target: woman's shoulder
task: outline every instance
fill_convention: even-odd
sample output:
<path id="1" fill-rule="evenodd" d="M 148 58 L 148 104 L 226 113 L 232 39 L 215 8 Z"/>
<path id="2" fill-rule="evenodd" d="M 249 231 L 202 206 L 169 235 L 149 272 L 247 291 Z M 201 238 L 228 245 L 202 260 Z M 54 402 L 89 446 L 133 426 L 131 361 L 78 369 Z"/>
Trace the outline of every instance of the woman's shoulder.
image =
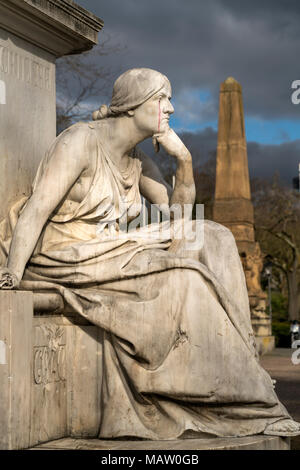
<path id="1" fill-rule="evenodd" d="M 77 153 L 87 147 L 91 150 L 91 148 L 95 146 L 96 140 L 95 133 L 91 127 L 89 122 L 79 122 L 72 125 L 60 133 L 56 138 L 54 142 L 51 151 L 55 150 L 57 148 L 64 148 L 67 150 L 72 149 L 72 154 L 74 150 L 76 154 Z"/>
<path id="2" fill-rule="evenodd" d="M 89 122 L 84 122 L 80 121 L 80 122 L 74 124 L 64 130 L 58 135 L 56 139 L 58 140 L 67 139 L 73 138 L 79 136 L 83 136 L 91 133 L 91 127 Z"/>

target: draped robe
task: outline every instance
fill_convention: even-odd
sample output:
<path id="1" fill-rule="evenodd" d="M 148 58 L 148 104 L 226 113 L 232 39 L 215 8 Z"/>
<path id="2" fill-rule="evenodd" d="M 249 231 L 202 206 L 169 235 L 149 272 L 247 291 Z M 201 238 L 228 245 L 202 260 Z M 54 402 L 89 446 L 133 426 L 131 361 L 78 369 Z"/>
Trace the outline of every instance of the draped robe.
<path id="1" fill-rule="evenodd" d="M 277 397 L 270 377 L 258 362 L 250 317 L 248 298 L 244 275 L 234 239 L 229 229 L 210 221 L 196 221 L 204 235 L 204 243 L 196 250 L 188 250 L 185 239 L 175 241 L 161 223 L 153 224 L 145 230 L 118 233 L 120 218 L 135 208 L 135 214 L 128 218 L 131 222 L 141 204 L 139 183 L 142 167 L 137 150 L 130 156 L 128 169 L 121 173 L 105 150 L 103 138 L 105 121 L 98 123 L 80 123 L 70 128 L 59 136 L 40 165 L 33 187 L 34 191 L 60 139 L 71 145 L 73 134 L 79 131 L 84 134 L 81 151 L 86 152 L 88 139 L 97 139 L 93 155 L 94 173 L 88 192 L 81 202 L 70 201 L 67 196 L 48 219 L 25 271 L 21 285 L 21 289 L 57 291 L 74 310 L 104 331 L 103 356 L 103 375 L 101 387 L 101 418 L 99 438 L 112 438 L 128 436 L 150 439 L 168 439 L 211 435 L 223 437 L 252 435 L 262 433 L 267 425 L 290 416 Z M 13 205 L 8 217 L 0 223 L 0 254 L 4 263 L 8 253 L 12 235 L 19 213 L 26 207 L 27 197 Z"/>

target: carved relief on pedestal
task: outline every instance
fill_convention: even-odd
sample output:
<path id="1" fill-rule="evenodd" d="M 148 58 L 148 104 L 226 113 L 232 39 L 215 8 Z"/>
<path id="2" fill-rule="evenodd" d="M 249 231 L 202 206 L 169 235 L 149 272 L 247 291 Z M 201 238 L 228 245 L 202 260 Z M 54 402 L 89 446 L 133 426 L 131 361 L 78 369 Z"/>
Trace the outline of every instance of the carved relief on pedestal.
<path id="1" fill-rule="evenodd" d="M 9 39 L 6 41 L 0 40 L 0 73 L 3 78 L 7 76 L 7 80 L 14 78 L 33 87 L 37 87 L 46 91 L 51 91 L 53 87 L 51 70 L 46 61 L 35 57 L 32 54 L 24 52 L 22 49 L 18 48 Z"/>
<path id="2" fill-rule="evenodd" d="M 42 384 L 46 385 L 50 383 L 66 381 L 65 365 L 66 349 L 64 328 L 57 325 L 49 324 L 51 323 L 36 327 L 39 331 L 38 336 L 43 338 L 42 345 L 34 346 L 33 357 L 33 373 L 34 383 L 38 385 Z"/>

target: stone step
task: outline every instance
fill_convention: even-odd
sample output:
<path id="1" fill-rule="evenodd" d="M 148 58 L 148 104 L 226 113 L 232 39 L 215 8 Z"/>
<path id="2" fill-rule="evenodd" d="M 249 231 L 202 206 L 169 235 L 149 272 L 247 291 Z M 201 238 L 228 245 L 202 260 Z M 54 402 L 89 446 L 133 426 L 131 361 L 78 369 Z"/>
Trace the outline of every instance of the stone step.
<path id="1" fill-rule="evenodd" d="M 214 438 L 192 439 L 187 439 L 167 441 L 126 440 L 81 439 L 65 438 L 44 443 L 34 447 L 30 450 L 125 450 L 188 450 L 186 451 L 194 450 L 290 450 L 290 439 L 273 436 L 256 435 L 239 438 Z"/>

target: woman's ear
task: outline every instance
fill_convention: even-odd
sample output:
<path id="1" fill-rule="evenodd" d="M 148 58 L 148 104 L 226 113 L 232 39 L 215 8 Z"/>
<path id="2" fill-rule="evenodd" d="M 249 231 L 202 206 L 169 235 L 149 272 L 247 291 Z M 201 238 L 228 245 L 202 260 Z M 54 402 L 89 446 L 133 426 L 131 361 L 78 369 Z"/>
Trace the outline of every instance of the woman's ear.
<path id="1" fill-rule="evenodd" d="M 128 110 L 127 112 L 128 116 L 131 116 L 131 118 L 134 114 L 134 110 Z"/>

